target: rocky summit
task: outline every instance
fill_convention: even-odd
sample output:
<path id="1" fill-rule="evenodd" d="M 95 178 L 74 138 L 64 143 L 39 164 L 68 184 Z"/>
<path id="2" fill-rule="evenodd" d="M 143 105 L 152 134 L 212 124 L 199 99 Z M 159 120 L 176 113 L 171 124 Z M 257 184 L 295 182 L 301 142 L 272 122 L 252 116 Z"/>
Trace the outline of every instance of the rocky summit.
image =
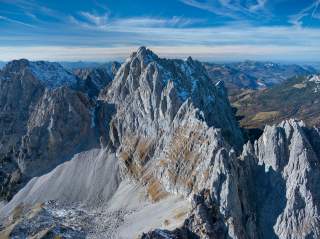
<path id="1" fill-rule="evenodd" d="M 320 238 L 320 128 L 308 127 L 301 121 L 288 119 L 272 126 L 266 126 L 261 136 L 257 136 L 246 142 L 228 100 L 228 93 L 221 81 L 213 84 L 204 66 L 190 57 L 185 60 L 164 59 L 159 57 L 149 49 L 141 47 L 128 58 L 113 74 L 101 69 L 79 69 L 73 74 L 54 64 L 41 62 L 41 74 L 34 74 L 29 62 L 23 60 L 9 63 L 0 74 L 0 103 L 1 111 L 0 126 L 2 130 L 0 168 L 1 195 L 4 202 L 0 209 L 0 238 L 113 238 L 174 239 L 181 238 L 262 239 L 279 238 L 283 239 Z M 52 74 L 56 77 L 71 75 L 68 81 L 58 86 L 44 83 Z M 53 68 L 60 70 L 56 75 L 51 72 Z M 17 104 L 17 95 L 24 98 Z"/>

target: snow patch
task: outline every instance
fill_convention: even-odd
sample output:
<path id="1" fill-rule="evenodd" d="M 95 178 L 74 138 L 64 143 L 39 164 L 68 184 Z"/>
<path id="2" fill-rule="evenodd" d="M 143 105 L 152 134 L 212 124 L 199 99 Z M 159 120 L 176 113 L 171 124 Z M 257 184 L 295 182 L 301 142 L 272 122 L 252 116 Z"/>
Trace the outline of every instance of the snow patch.
<path id="1" fill-rule="evenodd" d="M 56 88 L 64 85 L 69 86 L 73 85 L 77 83 L 76 77 L 69 72 L 64 69 L 60 64 L 56 63 L 46 62 L 42 61 L 38 61 L 36 62 L 30 62 L 29 68 L 36 78 L 43 82 L 47 87 L 52 88 Z"/>
<path id="2" fill-rule="evenodd" d="M 320 76 L 318 75 L 314 75 L 310 77 L 309 80 L 310 82 L 314 82 L 316 85 L 313 91 L 315 93 L 316 93 L 320 92 Z"/>
<path id="3" fill-rule="evenodd" d="M 91 118 L 91 128 L 94 128 L 96 126 L 95 121 L 95 108 L 94 108 L 89 111 Z"/>
<path id="4" fill-rule="evenodd" d="M 51 133 L 53 126 L 53 118 L 51 115 L 49 126 L 48 124 L 47 130 Z"/>
<path id="5" fill-rule="evenodd" d="M 316 75 L 314 75 L 310 77 L 309 81 L 311 82 L 315 82 L 316 84 L 320 84 L 320 76 Z"/>

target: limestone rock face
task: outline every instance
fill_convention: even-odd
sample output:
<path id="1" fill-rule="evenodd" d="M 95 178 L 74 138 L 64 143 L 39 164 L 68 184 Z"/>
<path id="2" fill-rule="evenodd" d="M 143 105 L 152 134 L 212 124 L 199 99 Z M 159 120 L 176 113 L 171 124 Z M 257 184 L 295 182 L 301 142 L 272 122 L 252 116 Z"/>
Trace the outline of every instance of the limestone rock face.
<path id="1" fill-rule="evenodd" d="M 287 120 L 276 126 L 266 127 L 264 134 L 255 144 L 254 150 L 257 161 L 265 170 L 266 177 L 268 181 L 267 187 L 264 187 L 264 195 L 258 194 L 260 215 L 265 218 L 258 218 L 259 226 L 263 238 L 318 238 L 320 235 L 319 213 L 320 199 L 319 187 L 320 179 L 320 168 L 319 145 L 314 143 L 319 141 L 319 129 L 307 129 L 302 122 L 298 122 L 293 120 Z M 273 232 L 267 231 L 266 225 L 270 225 L 270 230 L 272 223 Z"/>
<path id="2" fill-rule="evenodd" d="M 44 87 L 39 80 L 37 80 L 30 70 L 27 67 L 29 61 L 23 60 L 19 61 L 15 61 L 8 64 L 0 73 L 0 122 L 1 136 L 0 151 L 1 155 L 5 155 L 13 151 L 21 136 L 26 133 L 26 126 L 30 113 L 44 91 Z"/>
<path id="3" fill-rule="evenodd" d="M 203 114 L 187 100 L 182 106 L 176 116 L 169 131 L 161 138 L 160 142 L 151 165 L 146 172 L 152 172 L 153 178 L 156 178 L 165 191 L 175 194 L 198 198 L 198 196 L 191 196 L 201 194 L 200 198 L 207 197 L 206 206 L 202 205 L 197 219 L 193 216 L 189 216 L 192 223 L 190 230 L 200 236 L 199 231 L 208 230 L 200 237 L 207 238 L 216 238 L 211 236 L 217 233 L 214 228 L 218 225 L 213 225 L 213 220 L 206 222 L 202 211 L 211 210 L 213 206 L 217 211 L 216 213 L 224 223 L 225 231 L 225 235 L 234 238 L 248 238 L 250 233 L 256 233 L 246 231 L 246 227 L 255 228 L 254 222 L 250 220 L 242 220 L 251 213 L 251 207 L 246 202 L 245 191 L 247 187 L 245 183 L 240 182 L 242 170 L 240 163 L 235 152 L 224 139 L 220 129 L 209 127 L 203 119 Z M 201 220 L 204 225 L 205 229 L 195 229 L 198 222 L 193 220 Z M 208 201 L 212 202 L 210 209 L 208 205 Z"/>
<path id="4" fill-rule="evenodd" d="M 211 197 L 217 207 L 226 229 L 226 238 L 288 238 L 294 234 L 297 238 L 318 235 L 318 213 L 319 197 L 317 192 L 319 168 L 318 129 L 309 130 L 292 119 L 277 126 L 266 127 L 265 132 L 253 145 L 249 143 L 245 145 L 241 157 L 236 152 L 240 148 L 236 142 L 242 142 L 235 123 L 226 96 L 226 92 L 221 82 L 211 87 L 201 87 L 201 84 L 207 85 L 205 72 L 190 58 L 186 61 L 162 60 L 149 50 L 141 48 L 136 52 L 120 68 L 113 84 L 99 97 L 116 105 L 117 111 L 111 122 L 110 137 L 117 150 L 123 177 L 133 177 L 146 186 L 151 200 L 157 201 L 165 197 L 166 193 L 183 195 L 187 198 L 208 188 Z M 210 236 L 200 236 L 204 238 L 210 238 Z"/>
<path id="5" fill-rule="evenodd" d="M 62 68 L 59 64 L 46 62 L 30 62 L 26 60 L 11 61 L 0 73 L 0 106 L 1 110 L 0 119 L 1 134 L 0 139 L 0 186 L 1 197 L 7 199 L 11 197 L 13 193 L 31 177 L 42 175 L 64 161 L 70 159 L 74 154 L 83 150 L 99 147 L 100 143 L 107 144 L 109 119 L 113 111 L 113 107 L 105 103 L 90 97 L 79 90 L 78 78 Z"/>
<path id="6" fill-rule="evenodd" d="M 223 84 L 219 82 L 216 86 L 209 84 L 209 80 L 201 64 L 189 58 L 185 61 L 161 59 L 148 49 L 142 47 L 123 64 L 111 86 L 101 94 L 100 98 L 116 105 L 117 111 L 110 124 L 110 138 L 117 150 L 122 176 L 136 179 L 146 187 L 151 200 L 158 201 L 165 197 L 168 193 L 182 195 L 188 197 L 206 188 L 210 189 L 212 198 L 216 201 L 222 215 L 226 218 L 230 234 L 236 238 L 245 238 L 246 233 L 243 218 L 244 210 L 241 206 L 240 190 L 237 179 L 239 178 L 236 151 L 231 148 L 230 143 L 239 151 L 242 141 L 242 135 L 234 119 Z"/>
<path id="7" fill-rule="evenodd" d="M 227 99 L 227 94 L 222 83 L 218 83 L 217 86 L 212 85 L 208 76 L 201 63 L 188 58 L 187 61 L 162 59 L 145 47 L 141 47 L 138 51 L 133 53 L 120 68 L 111 86 L 99 96 L 99 97 L 117 105 L 117 115 L 114 120 L 114 127 L 118 127 L 117 132 L 121 143 L 124 130 L 128 134 L 139 131 L 142 135 L 156 137 L 170 124 L 183 102 L 190 98 L 195 106 L 201 110 L 209 126 L 214 126 L 222 129 L 224 136 L 232 143 L 240 147 L 243 141 L 241 133 L 233 116 L 231 108 Z"/>
<path id="8" fill-rule="evenodd" d="M 6 67 L 0 72 L 0 155 L 0 197 L 8 198 L 12 194 L 9 192 L 16 191 L 15 187 L 20 179 L 20 172 L 17 163 L 14 159 L 18 153 L 22 136 L 27 132 L 27 122 L 32 111 L 44 91 L 44 85 L 27 69 L 28 61 L 24 60 L 8 63 Z"/>
<path id="9" fill-rule="evenodd" d="M 144 234 L 141 238 L 260 238 L 264 239 L 271 238 L 319 238 L 319 179 L 319 147 L 316 142 L 319 142 L 319 129 L 307 129 L 302 122 L 287 120 L 278 125 L 272 126 L 267 126 L 262 136 L 253 145 L 249 142 L 244 147 L 242 155 L 238 158 L 230 154 L 215 152 L 215 160 L 211 159 L 212 170 L 209 162 L 205 168 L 209 169 L 209 178 L 206 183 L 196 184 L 200 189 L 201 185 L 205 190 L 194 190 L 193 202 L 198 197 L 203 203 L 204 193 L 208 195 L 204 205 L 200 203 L 201 208 L 191 211 L 183 226 L 172 231 L 162 230 L 157 230 Z M 175 176 L 175 180 L 171 180 L 166 172 L 160 173 L 164 180 L 163 186 L 169 190 L 177 190 L 177 185 L 181 190 L 180 182 L 187 182 L 187 176 L 182 180 L 178 179 L 184 174 L 188 160 L 181 160 L 176 163 L 176 171 L 171 167 L 170 173 L 180 171 Z M 197 173 L 188 173 L 189 178 L 199 177 L 201 171 L 197 169 Z M 209 216 L 215 216 L 215 220 L 210 220 Z M 220 232 L 215 236 L 218 227 Z M 215 213 L 207 213 L 214 209 Z M 196 167 L 200 167 L 198 162 Z M 210 202 L 208 207 L 208 197 Z M 189 127 L 193 124 L 188 123 Z"/>
<path id="10" fill-rule="evenodd" d="M 226 91 L 221 83 L 216 86 L 210 84 L 210 80 L 201 64 L 189 58 L 186 61 L 162 59 L 145 47 L 141 47 L 138 51 L 133 53 L 120 68 L 115 78 L 110 87 L 101 93 L 99 98 L 108 102 L 116 105 L 117 113 L 113 118 L 110 125 L 110 137 L 114 144 L 117 148 L 117 152 L 123 163 L 123 167 L 124 171 L 131 171 L 130 175 L 139 178 L 147 168 L 145 167 L 157 150 L 158 144 L 167 131 L 170 133 L 172 123 L 178 112 L 184 110 L 183 102 L 189 100 L 195 107 L 199 109 L 199 117 L 209 125 L 217 128 L 221 128 L 222 135 L 224 135 L 229 143 L 233 143 L 238 150 L 243 142 L 242 135 L 233 116 L 232 111 L 227 99 Z M 161 146 L 158 150 L 162 150 Z"/>
<path id="11" fill-rule="evenodd" d="M 27 132 L 22 139 L 22 143 L 18 159 L 19 166 L 23 174 L 29 177 L 37 176 L 53 168 L 60 163 L 71 157 L 75 153 L 85 149 L 91 148 L 99 144 L 95 135 L 95 106 L 93 102 L 83 94 L 72 90 L 68 88 L 58 88 L 51 91 L 46 90 L 36 106 L 29 119 L 27 126 Z"/>

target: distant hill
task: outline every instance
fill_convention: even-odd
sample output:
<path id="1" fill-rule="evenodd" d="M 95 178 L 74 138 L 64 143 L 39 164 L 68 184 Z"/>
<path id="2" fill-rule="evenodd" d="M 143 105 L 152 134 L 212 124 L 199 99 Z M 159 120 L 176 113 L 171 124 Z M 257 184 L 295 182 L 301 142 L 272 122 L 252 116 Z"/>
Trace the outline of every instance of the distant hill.
<path id="1" fill-rule="evenodd" d="M 0 61 L 0 69 L 1 69 L 5 66 L 6 62 Z"/>
<path id="2" fill-rule="evenodd" d="M 203 63 L 209 75 L 214 82 L 221 80 L 223 80 L 231 95 L 238 92 L 239 89 L 259 89 L 272 86 L 283 82 L 287 79 L 296 76 L 304 76 L 312 74 L 316 74 L 317 70 L 311 66 L 302 66 L 294 64 L 281 64 L 270 62 L 243 61 L 243 62 L 222 64 L 210 63 Z"/>
<path id="3" fill-rule="evenodd" d="M 289 80 L 270 88 L 257 91 L 251 90 L 246 90 L 237 95 L 231 96 L 230 98 L 232 105 L 238 109 L 237 115 L 241 120 L 241 125 L 250 128 L 262 128 L 267 124 L 273 124 L 289 118 L 295 118 L 300 120 L 304 120 L 307 124 L 311 126 L 315 125 L 320 126 L 320 109 L 319 105 L 320 101 L 320 75 L 310 75 L 312 76 L 294 77 Z"/>
<path id="4" fill-rule="evenodd" d="M 75 62 L 59 62 L 63 67 L 69 70 L 72 70 L 80 68 L 94 68 L 98 67 L 102 64 L 104 63 L 94 62 L 77 61 Z"/>

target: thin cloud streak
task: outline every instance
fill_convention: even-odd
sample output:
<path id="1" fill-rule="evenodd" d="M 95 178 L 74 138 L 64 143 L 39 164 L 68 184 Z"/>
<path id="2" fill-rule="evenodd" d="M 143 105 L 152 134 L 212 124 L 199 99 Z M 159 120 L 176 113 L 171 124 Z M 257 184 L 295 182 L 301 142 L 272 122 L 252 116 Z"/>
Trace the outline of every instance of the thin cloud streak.
<path id="1" fill-rule="evenodd" d="M 0 15 L 0 20 L 3 20 L 8 22 L 13 23 L 24 26 L 32 28 L 36 28 L 36 26 L 31 24 L 30 24 L 17 20 L 3 16 Z"/>
<path id="2" fill-rule="evenodd" d="M 68 16 L 71 23 L 77 26 L 92 30 L 103 31 L 112 31 L 115 29 L 119 29 L 119 31 L 131 28 L 136 28 L 138 27 L 143 28 L 156 27 L 154 28 L 163 27 L 173 27 L 177 28 L 186 27 L 193 25 L 197 23 L 205 22 L 205 20 L 201 19 L 187 18 L 176 16 L 170 18 L 150 17 L 140 17 L 118 18 L 109 18 L 108 13 L 101 14 L 101 15 L 90 12 L 79 12 L 80 18 L 76 16 Z"/>
<path id="3" fill-rule="evenodd" d="M 203 1 L 195 0 L 179 0 L 184 4 L 216 14 L 222 16 L 230 18 L 234 20 L 241 20 L 249 18 L 256 19 L 270 17 L 270 14 L 265 7 L 267 0 L 254 0 L 249 4 L 245 4 L 240 0 L 233 1 L 225 0 L 207 0 Z"/>
<path id="4" fill-rule="evenodd" d="M 320 20 L 320 0 L 315 0 L 312 4 L 307 7 L 299 12 L 300 13 L 290 16 L 289 17 L 289 22 L 290 22 L 294 25 L 300 27 L 302 27 L 303 23 L 303 19 L 306 17 L 309 17 L 313 19 Z"/>

